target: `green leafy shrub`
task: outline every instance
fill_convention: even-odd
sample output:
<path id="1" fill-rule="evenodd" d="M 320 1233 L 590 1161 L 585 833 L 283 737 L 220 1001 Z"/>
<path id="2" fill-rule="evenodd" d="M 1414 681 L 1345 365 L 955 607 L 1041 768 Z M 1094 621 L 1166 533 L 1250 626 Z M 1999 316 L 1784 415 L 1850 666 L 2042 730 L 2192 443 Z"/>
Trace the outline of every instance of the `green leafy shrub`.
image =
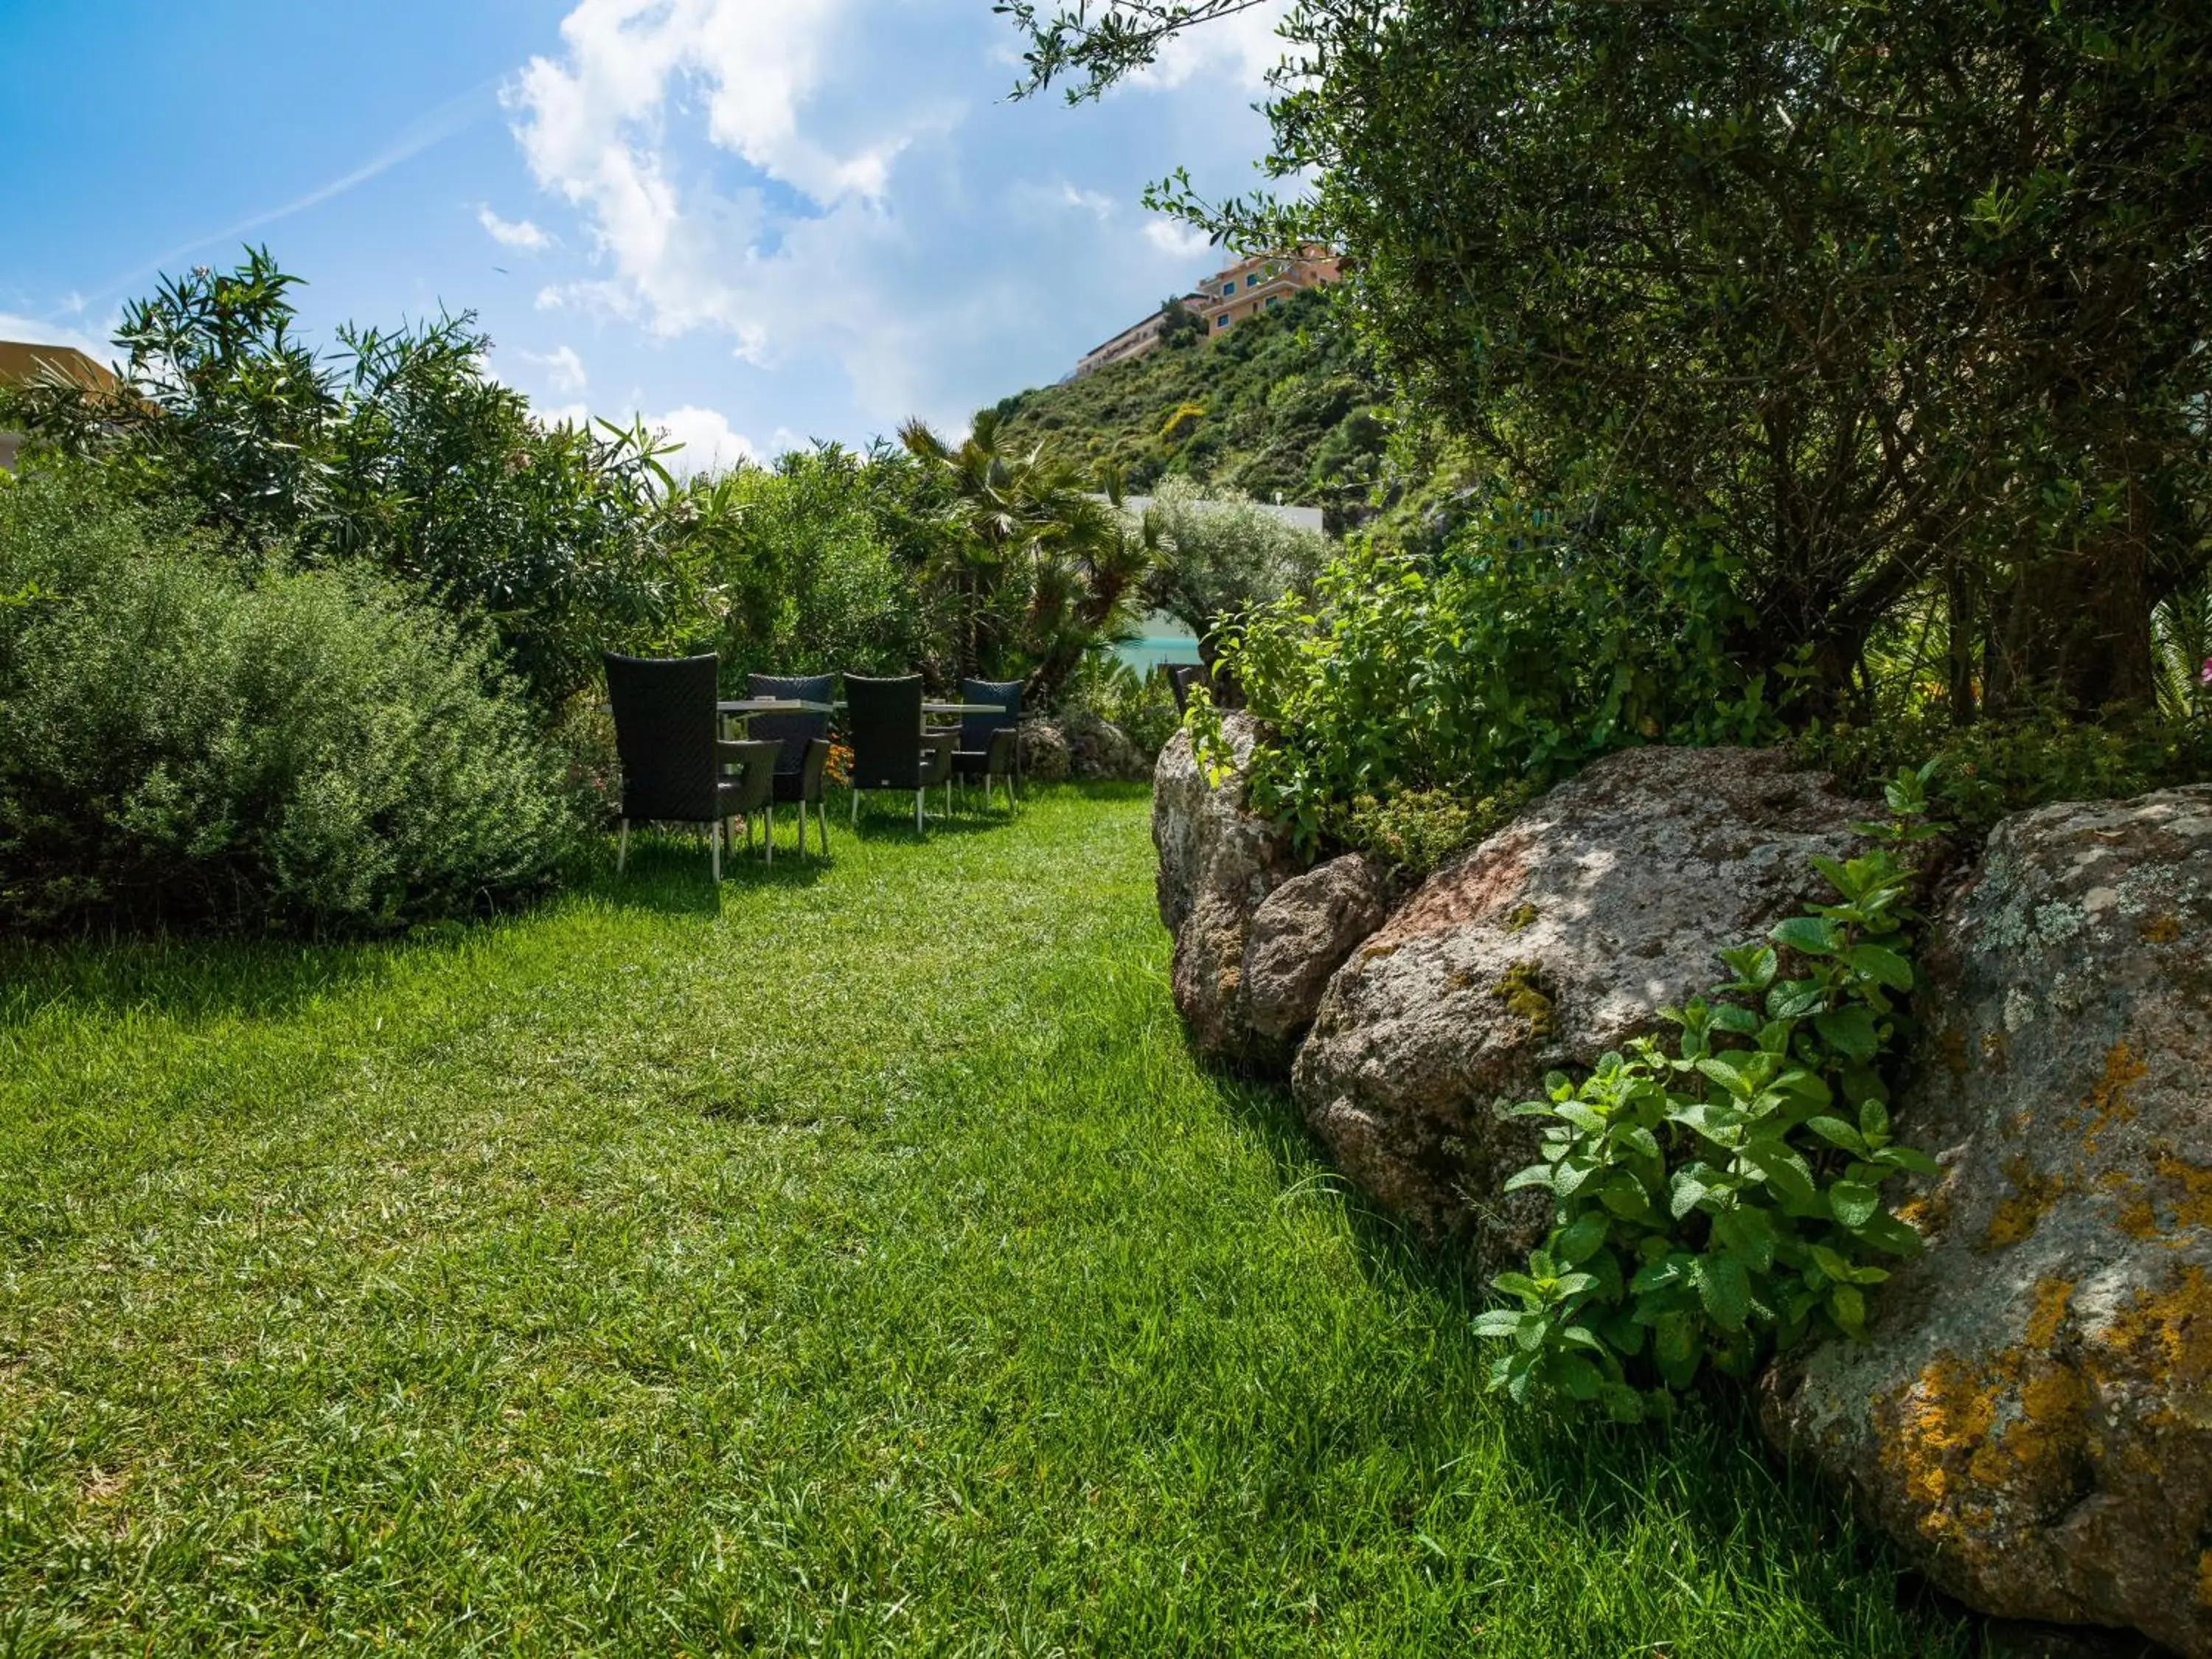
<path id="1" fill-rule="evenodd" d="M 1249 707 L 1281 735 L 1256 756 L 1250 786 L 1256 807 L 1291 826 L 1303 847 L 1347 839 L 1355 801 L 1443 788 L 1478 799 L 1513 787 L 1545 787 L 1607 750 L 1653 741 L 1707 744 L 1766 741 L 1778 728 L 1766 679 L 1740 672 L 1728 648 L 1743 613 L 1726 559 L 1710 548 L 1563 526 L 1548 513 L 1504 499 L 1487 504 L 1435 556 L 1370 540 L 1328 560 L 1312 590 L 1261 608 L 1228 640 L 1223 656 Z"/>
<path id="2" fill-rule="evenodd" d="M 120 504 L 94 477 L 46 471 L 0 489 L 0 592 L 27 596 L 0 610 L 0 926 L 50 927 L 88 922 L 380 928 L 469 910 L 540 885 L 570 843 L 573 828 L 556 762 L 485 653 L 439 613 L 367 571 L 300 572 L 273 563 L 258 571 L 149 508 Z"/>
<path id="3" fill-rule="evenodd" d="M 1599 1405 L 1625 1421 L 1662 1409 L 1710 1363 L 1723 1374 L 1746 1376 L 1771 1344 L 1789 1346 L 1815 1330 L 1863 1335 L 1865 1288 L 1887 1277 L 1881 1261 L 1915 1254 L 1918 1236 L 1886 1207 L 1880 1188 L 1899 1171 L 1936 1172 L 1931 1159 L 1892 1139 L 1881 1061 L 1898 1032 L 1899 998 L 1913 988 L 1908 897 L 1912 872 L 1886 844 L 1850 860 L 1815 860 L 1837 898 L 1776 926 L 1767 939 L 1722 952 L 1735 977 L 1664 1017 L 1678 1029 L 1668 1042 L 1641 1039 L 1577 1082 L 1554 1073 L 1547 1102 L 1523 1103 L 1518 1113 L 1546 1120 L 1541 1159 L 1507 1183 L 1552 1194 L 1556 1224 L 1524 1272 L 1499 1275 L 1495 1285 L 1520 1304 L 1481 1314 L 1477 1330 L 1509 1345 L 1493 1366 L 1492 1382 L 1518 1401 Z M 1859 827 L 1893 844 L 1923 837 L 1928 770 L 1904 773 L 1888 787 L 1892 823 Z"/>

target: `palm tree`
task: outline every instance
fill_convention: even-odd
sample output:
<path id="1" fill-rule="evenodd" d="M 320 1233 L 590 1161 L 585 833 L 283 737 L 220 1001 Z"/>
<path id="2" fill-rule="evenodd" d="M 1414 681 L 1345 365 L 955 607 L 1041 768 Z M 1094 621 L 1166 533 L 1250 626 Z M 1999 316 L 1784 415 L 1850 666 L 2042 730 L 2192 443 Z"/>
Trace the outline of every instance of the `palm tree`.
<path id="1" fill-rule="evenodd" d="M 1087 650 L 1107 635 L 1129 601 L 1147 561 L 1140 542 L 1125 533 L 1115 508 L 1084 489 L 1079 470 L 1042 445 L 1015 453 L 1001 448 L 997 412 L 986 410 L 957 446 L 948 444 L 921 421 L 910 421 L 899 432 L 904 447 L 947 488 L 946 519 L 955 529 L 951 568 L 938 573 L 952 580 L 959 594 L 962 672 L 977 675 L 988 665 L 1004 667 L 1008 647 L 1018 650 L 1033 695 L 1048 697 Z"/>

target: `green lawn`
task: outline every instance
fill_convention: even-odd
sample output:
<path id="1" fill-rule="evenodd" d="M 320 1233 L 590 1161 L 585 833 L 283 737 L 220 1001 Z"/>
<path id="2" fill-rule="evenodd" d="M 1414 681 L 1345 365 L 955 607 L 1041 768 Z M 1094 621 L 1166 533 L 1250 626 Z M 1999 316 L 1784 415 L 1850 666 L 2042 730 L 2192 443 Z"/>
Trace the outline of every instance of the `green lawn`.
<path id="1" fill-rule="evenodd" d="M 0 1651 L 210 1652 L 406 1647 L 425 1651 L 1630 1655 L 1967 1653 L 1971 1634 L 1921 1603 L 1820 1498 L 1771 1474 L 1736 1425 L 1547 1438 L 1485 1399 L 1467 1288 L 1408 1250 L 1342 1189 L 1280 1096 L 1206 1075 L 1188 1058 L 1169 1000 L 1142 793 L 1048 792 L 1014 824 L 837 834 L 836 864 L 736 865 L 716 901 L 694 844 L 647 842 L 630 869 L 512 922 L 386 946 L 101 945 L 0 954 Z"/>

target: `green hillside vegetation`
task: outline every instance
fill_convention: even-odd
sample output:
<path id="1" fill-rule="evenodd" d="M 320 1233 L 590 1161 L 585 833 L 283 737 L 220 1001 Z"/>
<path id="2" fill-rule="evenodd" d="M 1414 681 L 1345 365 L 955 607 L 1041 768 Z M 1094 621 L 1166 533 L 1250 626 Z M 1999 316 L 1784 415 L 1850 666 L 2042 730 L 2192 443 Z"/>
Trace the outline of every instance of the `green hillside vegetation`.
<path id="1" fill-rule="evenodd" d="M 1212 343 L 1188 332 L 1140 357 L 1110 366 L 1088 377 L 1018 393 L 999 403 L 1002 441 L 1012 448 L 1049 439 L 1085 463 L 1109 462 L 1121 468 L 1129 489 L 1146 492 L 1163 477 L 1181 474 L 1247 491 L 1258 500 L 1323 507 L 1364 496 L 1384 450 L 1383 390 L 1340 311 L 1322 291 L 1309 290 L 1275 311 L 1237 325 Z"/>

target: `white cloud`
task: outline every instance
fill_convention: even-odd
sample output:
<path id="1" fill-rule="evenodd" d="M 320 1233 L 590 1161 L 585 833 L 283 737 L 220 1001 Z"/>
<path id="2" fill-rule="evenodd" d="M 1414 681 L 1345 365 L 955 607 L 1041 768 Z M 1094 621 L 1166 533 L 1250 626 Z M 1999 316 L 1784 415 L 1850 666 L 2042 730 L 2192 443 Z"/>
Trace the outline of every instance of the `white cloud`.
<path id="1" fill-rule="evenodd" d="M 523 153 L 539 184 L 580 209 L 610 276 L 540 294 L 540 308 L 566 304 L 637 321 L 665 337 L 708 327 L 730 334 L 740 360 L 763 365 L 825 347 L 841 359 L 867 404 L 888 413 L 921 392 L 901 338 L 923 328 L 888 277 L 904 254 L 908 227 L 885 199 L 893 164 L 917 138 L 945 131 L 959 113 L 905 64 L 859 52 L 866 19 L 846 0 L 581 0 L 563 22 L 561 59 L 534 58 L 506 94 Z M 672 129 L 688 117 L 702 128 L 711 149 L 696 158 Z M 742 160 L 751 176 L 714 163 L 714 151 Z"/>
<path id="2" fill-rule="evenodd" d="M 481 206 L 478 216 L 479 222 L 493 239 L 503 246 L 534 252 L 541 251 L 551 244 L 552 237 L 528 218 L 515 222 L 504 220 L 488 205 Z"/>
<path id="3" fill-rule="evenodd" d="M 1006 26 L 970 0 L 570 0 L 557 50 L 531 59 L 503 94 L 519 147 L 539 187 L 576 214 L 584 256 L 537 294 L 538 312 L 569 312 L 661 340 L 712 333 L 746 369 L 725 371 L 752 391 L 840 411 L 828 427 L 846 437 L 917 413 L 948 428 L 1022 380 L 1061 372 L 1085 344 L 1149 310 L 1164 287 L 1192 282 L 1206 266 L 1187 235 L 1163 241 L 1133 208 L 1139 184 L 1172 164 L 1171 144 L 1208 144 L 1242 161 L 1257 151 L 1261 129 L 1214 51 L 1170 127 L 1155 106 L 1066 111 L 996 100 L 1003 84 L 989 62 Z M 760 430 L 823 417 L 725 403 L 736 391 L 690 380 L 663 404 L 726 404 Z M 694 376 L 714 360 L 685 354 Z"/>
<path id="4" fill-rule="evenodd" d="M 1263 0 L 1261 3 L 1186 31 L 1166 44 L 1156 63 L 1126 83 L 1134 88 L 1175 88 L 1211 70 L 1226 70 L 1243 86 L 1255 91 L 1264 87 L 1267 74 L 1285 57 L 1285 44 L 1276 32 L 1291 8 L 1290 0 Z"/>
<path id="5" fill-rule="evenodd" d="M 722 470 L 744 461 L 758 461 L 759 453 L 749 439 L 732 429 L 725 415 L 711 409 L 686 404 L 662 414 L 644 416 L 647 427 L 665 434 L 669 441 L 684 446 L 679 452 L 664 458 L 672 471 L 682 473 Z"/>
<path id="6" fill-rule="evenodd" d="M 1071 183 L 1062 182 L 1062 199 L 1066 204 L 1090 212 L 1103 221 L 1113 216 L 1118 207 L 1115 199 L 1103 192 L 1079 189 Z"/>
<path id="7" fill-rule="evenodd" d="M 582 393 L 587 385 L 587 375 L 580 356 L 572 346 L 562 344 L 551 352 L 543 354 L 524 351 L 518 354 L 523 358 L 541 367 L 545 371 L 545 380 L 554 392 L 560 394 Z"/>
<path id="8" fill-rule="evenodd" d="M 1149 219 L 1143 228 L 1146 240 L 1162 251 L 1188 263 L 1203 263 L 1216 252 L 1206 234 L 1181 222 L 1158 216 Z M 1194 270 L 1189 280 L 1195 282 L 1203 272 Z"/>

